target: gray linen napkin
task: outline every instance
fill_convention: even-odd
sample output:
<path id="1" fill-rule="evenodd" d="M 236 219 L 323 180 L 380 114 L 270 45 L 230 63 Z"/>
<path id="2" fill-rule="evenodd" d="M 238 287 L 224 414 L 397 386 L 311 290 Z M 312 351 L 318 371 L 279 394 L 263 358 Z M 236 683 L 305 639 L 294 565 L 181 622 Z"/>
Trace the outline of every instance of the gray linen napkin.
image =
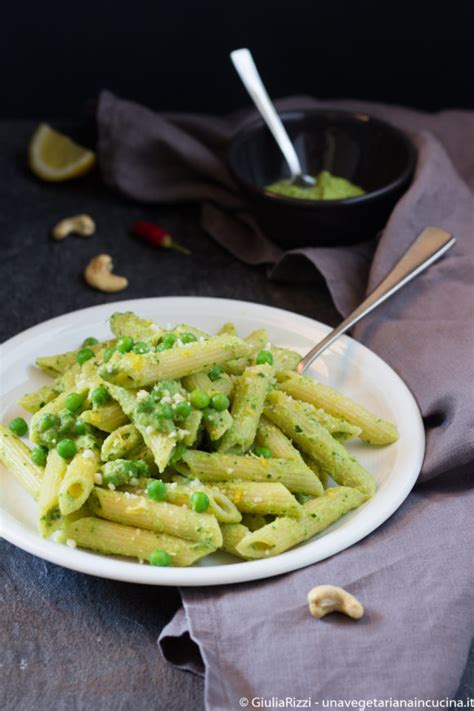
<path id="1" fill-rule="evenodd" d="M 238 709 L 240 697 L 312 697 L 313 701 L 326 699 L 409 698 L 440 698 L 454 694 L 464 667 L 472 634 L 472 492 L 468 487 L 468 469 L 474 458 L 474 417 L 472 406 L 474 340 L 473 245 L 474 213 L 474 114 L 458 111 L 424 114 L 407 109 L 355 102 L 331 102 L 331 106 L 369 112 L 406 130 L 419 151 L 414 182 L 395 208 L 379 241 L 350 248 L 299 248 L 283 253 L 258 229 L 242 203 L 225 166 L 224 154 L 229 139 L 248 114 L 239 114 L 226 119 L 186 115 L 160 115 L 104 92 L 98 106 L 99 160 L 105 182 L 127 196 L 145 203 L 195 201 L 202 203 L 202 226 L 235 256 L 251 264 L 269 263 L 272 278 L 291 279 L 296 260 L 307 259 L 324 276 L 338 310 L 345 316 L 379 282 L 425 225 L 444 227 L 459 239 L 448 255 L 356 328 L 355 335 L 393 366 L 414 392 L 426 422 L 427 450 L 420 483 L 401 509 L 368 539 L 330 559 L 288 575 L 256 583 L 208 589 L 181 589 L 183 606 L 160 636 L 163 653 L 183 668 L 205 674 L 208 709 Z M 329 582 L 343 586 L 359 596 L 369 612 L 357 625 L 339 619 L 313 620 L 306 609 L 306 594 L 313 585 Z M 330 105 L 305 96 L 278 101 L 279 110 Z"/>

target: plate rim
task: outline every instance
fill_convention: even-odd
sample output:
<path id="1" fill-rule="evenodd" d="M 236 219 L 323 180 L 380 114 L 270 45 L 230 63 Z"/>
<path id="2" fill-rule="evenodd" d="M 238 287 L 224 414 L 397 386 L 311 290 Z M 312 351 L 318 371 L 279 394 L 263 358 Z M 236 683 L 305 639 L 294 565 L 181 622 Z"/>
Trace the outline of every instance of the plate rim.
<path id="1" fill-rule="evenodd" d="M 396 497 L 373 513 L 369 524 L 360 526 L 358 533 L 337 528 L 325 535 L 326 547 L 323 555 L 311 555 L 311 542 L 299 548 L 291 549 L 277 556 L 253 561 L 245 561 L 222 565 L 181 568 L 156 568 L 125 559 L 100 555 L 78 549 L 73 550 L 49 540 L 43 539 L 36 533 L 25 531 L 22 525 L 5 508 L 1 507 L 0 534 L 5 540 L 35 556 L 74 571 L 118 581 L 161 586 L 210 586 L 232 584 L 268 578 L 303 568 L 328 558 L 354 545 L 374 531 L 397 511 L 409 494 L 416 482 L 424 460 L 426 441 L 421 413 L 415 397 L 399 374 L 382 358 L 367 346 L 344 334 L 337 342 L 347 348 L 352 344 L 391 372 L 392 376 L 396 379 L 416 421 L 420 446 L 410 476 L 406 478 Z M 312 328 L 317 327 L 327 334 L 332 328 L 322 322 L 289 310 L 254 302 L 227 298 L 202 296 L 157 296 L 104 303 L 64 313 L 36 324 L 8 339 L 2 345 L 2 360 L 26 340 L 35 337 L 49 327 L 54 327 L 67 318 L 120 308 L 128 310 L 140 309 L 140 305 L 173 302 L 212 304 L 217 306 L 231 303 L 236 307 L 255 308 L 270 311 L 276 316 L 292 317 Z M 361 511 L 375 501 L 376 497 L 362 506 Z M 66 550 L 73 554 L 67 557 Z M 69 330 L 68 324 L 64 330 Z"/>

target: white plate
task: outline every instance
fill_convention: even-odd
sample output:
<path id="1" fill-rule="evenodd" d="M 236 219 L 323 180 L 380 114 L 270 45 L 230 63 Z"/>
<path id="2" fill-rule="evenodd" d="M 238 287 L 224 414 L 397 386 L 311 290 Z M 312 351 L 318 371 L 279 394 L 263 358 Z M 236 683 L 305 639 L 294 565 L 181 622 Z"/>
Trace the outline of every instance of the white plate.
<path id="1" fill-rule="evenodd" d="M 338 553 L 372 532 L 395 512 L 410 492 L 420 471 L 424 454 L 424 432 L 421 417 L 413 396 L 400 378 L 387 364 L 365 347 L 347 337 L 343 337 L 314 363 L 309 374 L 355 398 L 382 417 L 396 422 L 400 432 L 399 441 L 387 447 L 370 447 L 359 442 L 349 444 L 349 448 L 374 475 L 378 486 L 375 497 L 359 509 L 348 514 L 320 535 L 281 555 L 263 560 L 240 562 L 227 554 L 215 553 L 191 568 L 159 568 L 124 559 L 102 556 L 41 539 L 36 529 L 35 504 L 6 470 L 0 467 L 1 494 L 0 511 L 2 536 L 13 544 L 46 560 L 74 570 L 106 578 L 155 585 L 215 585 L 260 579 L 298 569 Z M 98 306 L 71 313 L 40 324 L 9 340 L 3 346 L 1 391 L 2 399 L 1 422 L 25 413 L 15 404 L 18 397 L 51 381 L 32 365 L 36 357 L 76 349 L 85 337 L 92 335 L 104 340 L 110 334 L 106 320 L 115 311 L 130 310 L 163 324 L 188 323 L 214 333 L 225 321 L 232 320 L 242 336 L 256 328 L 267 327 L 273 344 L 294 349 L 303 354 L 331 330 L 325 325 L 287 311 L 251 303 L 213 298 L 172 297 L 134 300 Z"/>

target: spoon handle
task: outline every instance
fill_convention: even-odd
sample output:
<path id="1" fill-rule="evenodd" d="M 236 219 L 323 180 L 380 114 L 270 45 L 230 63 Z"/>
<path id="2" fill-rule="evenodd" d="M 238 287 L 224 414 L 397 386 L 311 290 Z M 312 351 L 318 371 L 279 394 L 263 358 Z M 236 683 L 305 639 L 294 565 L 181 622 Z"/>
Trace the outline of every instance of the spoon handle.
<path id="1" fill-rule="evenodd" d="M 232 51 L 230 56 L 235 68 L 248 92 L 279 146 L 289 166 L 292 177 L 302 174 L 300 162 L 292 143 L 268 95 L 253 59 L 251 52 L 245 48 Z"/>
<path id="2" fill-rule="evenodd" d="M 298 373 L 304 372 L 312 362 L 338 338 L 402 287 L 414 278 L 441 256 L 451 247 L 455 244 L 455 238 L 447 232 L 441 229 L 433 227 L 427 227 L 421 233 L 386 277 L 362 303 L 357 309 L 306 354 L 299 363 L 296 369 Z"/>

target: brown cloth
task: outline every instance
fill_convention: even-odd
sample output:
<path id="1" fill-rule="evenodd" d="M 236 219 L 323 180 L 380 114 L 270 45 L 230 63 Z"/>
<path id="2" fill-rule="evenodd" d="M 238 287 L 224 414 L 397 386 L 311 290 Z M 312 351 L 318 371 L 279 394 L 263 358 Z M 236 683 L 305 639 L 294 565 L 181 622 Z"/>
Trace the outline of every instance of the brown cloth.
<path id="1" fill-rule="evenodd" d="M 306 259 L 324 276 L 336 306 L 344 317 L 377 285 L 423 228 L 432 224 L 455 234 L 458 243 L 447 255 L 356 327 L 354 336 L 384 358 L 402 377 L 416 396 L 426 424 L 427 449 L 420 481 L 438 478 L 417 488 L 400 510 L 369 538 L 329 560 L 285 576 L 258 583 L 212 589 L 182 589 L 183 606 L 161 636 L 162 650 L 185 668 L 202 672 L 202 664 L 190 639 L 198 645 L 206 676 L 206 702 L 209 709 L 238 709 L 240 697 L 310 697 L 314 699 L 439 698 L 453 694 L 463 670 L 472 633 L 472 497 L 467 475 L 474 458 L 473 368 L 474 358 L 474 236 L 474 114 L 460 111 L 425 114 L 404 108 L 345 101 L 323 102 L 302 96 L 276 102 L 280 110 L 331 106 L 365 112 L 388 121 L 406 131 L 419 150 L 414 181 L 395 208 L 379 240 L 348 248 L 298 248 L 284 253 L 259 231 L 242 203 L 224 162 L 229 139 L 250 114 L 239 114 L 226 119 L 178 114 L 161 115 L 103 92 L 98 109 L 100 167 L 107 184 L 141 203 L 200 202 L 202 227 L 235 256 L 251 264 L 269 263 L 271 278 L 291 279 Z M 348 625 L 338 619 L 314 625 L 304 605 L 307 591 L 318 582 L 340 584 L 359 596 L 370 611 L 362 623 Z"/>

